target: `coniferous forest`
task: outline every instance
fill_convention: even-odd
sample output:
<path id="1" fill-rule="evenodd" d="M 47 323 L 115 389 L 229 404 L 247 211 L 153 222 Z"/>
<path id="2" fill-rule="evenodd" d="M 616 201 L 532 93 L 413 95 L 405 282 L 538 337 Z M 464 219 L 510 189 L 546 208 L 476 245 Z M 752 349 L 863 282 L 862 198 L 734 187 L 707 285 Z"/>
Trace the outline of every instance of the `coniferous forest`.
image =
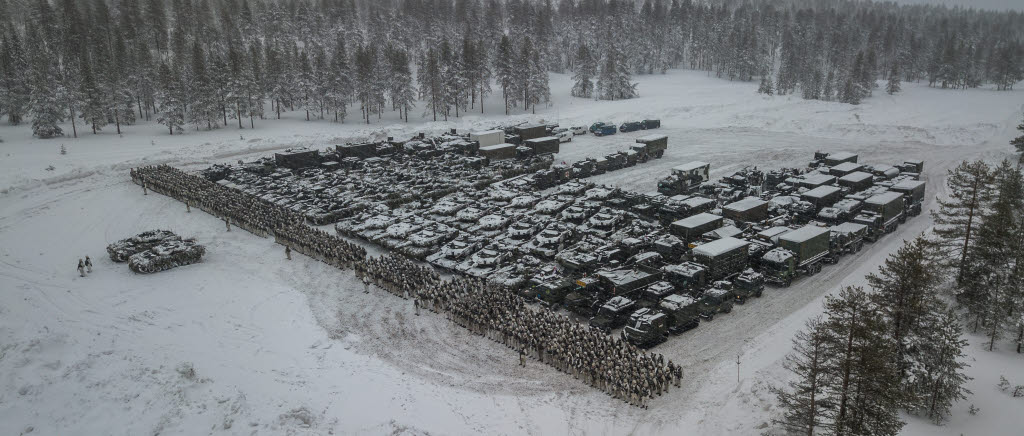
<path id="1" fill-rule="evenodd" d="M 387 111 L 439 120 L 483 110 L 483 99 L 499 98 L 507 111 L 532 111 L 548 102 L 553 92 L 584 98 L 625 99 L 656 90 L 639 89 L 631 78 L 678 68 L 704 71 L 724 80 L 760 81 L 759 92 L 856 104 L 876 92 L 898 93 L 901 81 L 925 82 L 933 87 L 957 89 L 988 86 L 1005 91 L 1024 78 L 1024 14 L 859 1 L 805 0 L 694 1 L 683 0 L 0 0 L 0 113 L 12 124 L 29 124 L 37 137 L 76 136 L 84 131 L 120 131 L 141 120 L 157 120 L 172 135 L 187 129 L 252 128 L 262 120 L 298 110 L 307 119 L 370 123 Z M 549 89 L 548 71 L 573 75 L 572 89 Z M 888 80 L 884 89 L 876 90 L 878 80 Z M 70 133 L 57 123 L 71 122 Z"/>

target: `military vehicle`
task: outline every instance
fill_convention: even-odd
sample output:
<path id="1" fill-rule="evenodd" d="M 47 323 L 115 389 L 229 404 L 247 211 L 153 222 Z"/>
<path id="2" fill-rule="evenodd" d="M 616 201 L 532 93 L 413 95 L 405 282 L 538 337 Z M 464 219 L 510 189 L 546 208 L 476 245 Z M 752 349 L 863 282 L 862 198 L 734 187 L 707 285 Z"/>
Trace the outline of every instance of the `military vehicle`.
<path id="1" fill-rule="evenodd" d="M 747 269 L 732 280 L 732 290 L 735 294 L 736 303 L 743 304 L 750 298 L 760 298 L 763 293 L 765 280 L 763 275 L 751 269 Z"/>
<path id="2" fill-rule="evenodd" d="M 925 192 L 925 182 L 913 180 L 904 180 L 893 184 L 890 188 L 891 190 L 903 194 L 905 198 L 905 216 L 917 216 L 922 212 L 922 208 Z"/>
<path id="3" fill-rule="evenodd" d="M 661 268 L 665 280 L 673 284 L 679 292 L 694 292 L 704 287 L 706 280 L 706 276 L 707 268 L 700 264 L 692 262 L 685 262 L 675 265 L 666 265 Z"/>
<path id="4" fill-rule="evenodd" d="M 482 244 L 479 238 L 463 235 L 449 242 L 441 247 L 439 251 L 427 257 L 427 262 L 435 266 L 448 270 L 454 270 L 457 264 L 464 260 L 471 254 L 481 248 Z"/>
<path id="5" fill-rule="evenodd" d="M 695 328 L 699 326 L 700 320 L 699 305 L 697 300 L 691 296 L 679 294 L 675 294 L 665 297 L 659 304 L 657 308 L 669 316 L 668 324 L 669 333 L 678 334 Z"/>
<path id="6" fill-rule="evenodd" d="M 661 158 L 667 148 L 667 142 L 668 140 L 666 135 L 652 134 L 637 138 L 636 143 L 642 145 L 635 145 L 631 148 L 641 154 L 641 161 L 645 161 L 649 158 Z"/>
<path id="7" fill-rule="evenodd" d="M 576 280 L 574 289 L 565 296 L 563 305 L 567 311 L 571 312 L 583 317 L 589 318 L 594 316 L 602 305 L 602 298 L 605 294 L 599 283 L 599 279 L 595 276 L 587 276 Z"/>
<path id="8" fill-rule="evenodd" d="M 906 205 L 903 194 L 898 192 L 884 192 L 875 195 L 864 201 L 864 211 L 876 214 L 882 218 L 882 228 L 885 233 L 889 233 L 895 230 L 899 223 L 905 221 L 905 213 Z M 923 198 L 923 184 L 921 187 L 921 195 Z"/>
<path id="9" fill-rule="evenodd" d="M 631 295 L 638 291 L 642 288 L 661 279 L 662 274 L 660 270 L 641 265 L 637 265 L 633 267 L 624 269 L 606 269 L 600 270 L 595 274 L 600 280 L 600 285 L 608 292 L 612 295 L 618 296 L 625 295 Z"/>
<path id="10" fill-rule="evenodd" d="M 663 342 L 667 339 L 669 318 L 666 314 L 660 312 L 649 308 L 641 308 L 631 314 L 627 323 L 623 330 L 623 335 L 627 341 L 639 347 L 646 348 L 654 346 Z"/>
<path id="11" fill-rule="evenodd" d="M 730 313 L 733 307 L 733 303 L 735 299 L 735 293 L 731 290 L 716 288 L 710 288 L 703 293 L 698 301 L 697 309 L 701 318 L 711 321 L 717 313 Z"/>
<path id="12" fill-rule="evenodd" d="M 613 297 L 599 308 L 596 315 L 589 320 L 589 325 L 608 333 L 615 329 L 623 326 L 637 305 L 634 301 L 626 297 L 620 295 Z"/>
<path id="13" fill-rule="evenodd" d="M 649 302 L 659 302 L 664 298 L 676 292 L 675 287 L 670 283 L 666 281 L 659 281 L 647 286 L 640 294 L 640 299 Z"/>
<path id="14" fill-rule="evenodd" d="M 779 237 L 779 247 L 768 252 L 760 260 L 767 282 L 789 286 L 796 277 L 801 274 L 812 275 L 819 272 L 826 258 L 830 255 L 830 229 L 809 225 L 784 234 Z"/>
<path id="15" fill-rule="evenodd" d="M 199 262 L 205 253 L 205 248 L 191 239 L 184 240 L 167 240 L 147 250 L 132 255 L 128 260 L 128 266 L 134 272 L 148 274 Z"/>
<path id="16" fill-rule="evenodd" d="M 668 196 L 691 193 L 697 190 L 701 184 L 709 180 L 709 172 L 710 164 L 703 162 L 695 161 L 672 168 L 672 174 L 658 181 L 658 192 Z"/>
<path id="17" fill-rule="evenodd" d="M 128 238 L 120 240 L 107 246 L 107 251 L 112 261 L 117 262 L 125 262 L 133 255 L 150 249 L 164 242 L 175 241 L 181 240 L 181 237 L 170 231 L 164 230 L 150 230 Z"/>
<path id="18" fill-rule="evenodd" d="M 868 227 L 862 224 L 848 222 L 830 227 L 830 233 L 831 243 L 835 251 L 839 254 L 850 254 L 860 251 L 864 243 L 864 238 L 867 233 Z"/>
<path id="19" fill-rule="evenodd" d="M 641 120 L 642 127 L 644 130 L 649 129 L 659 128 L 661 125 L 660 120 L 656 119 L 646 119 L 642 121 Z"/>
<path id="20" fill-rule="evenodd" d="M 695 262 L 704 265 L 707 269 L 708 280 L 717 280 L 742 271 L 748 267 L 748 241 L 731 237 L 725 237 L 696 247 L 692 251 Z"/>

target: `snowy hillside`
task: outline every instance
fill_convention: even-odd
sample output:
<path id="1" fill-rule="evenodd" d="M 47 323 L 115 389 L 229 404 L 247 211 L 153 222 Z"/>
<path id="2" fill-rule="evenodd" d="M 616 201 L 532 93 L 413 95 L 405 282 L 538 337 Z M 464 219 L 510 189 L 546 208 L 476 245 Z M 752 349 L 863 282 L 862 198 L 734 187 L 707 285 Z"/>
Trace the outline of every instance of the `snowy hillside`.
<path id="1" fill-rule="evenodd" d="M 221 220 L 158 194 L 143 195 L 127 176 L 131 167 L 161 163 L 196 171 L 213 163 L 250 159 L 300 144 L 318 148 L 362 138 L 406 137 L 418 132 L 488 128 L 506 121 L 498 95 L 489 97 L 484 115 L 472 114 L 450 122 L 425 122 L 414 114 L 406 124 L 393 112 L 370 124 L 306 121 L 298 110 L 241 131 L 233 127 L 169 136 L 160 124 L 133 125 L 121 136 L 108 132 L 47 140 L 34 139 L 25 127 L 0 126 L 0 378 L 0 434 L 673 434 L 759 434 L 773 415 L 774 396 L 767 389 L 787 377 L 780 362 L 805 320 L 821 312 L 822 297 L 842 285 L 860 284 L 903 239 L 913 237 L 931 226 L 927 214 L 907 222 L 897 233 L 787 289 L 768 288 L 762 298 L 655 349 L 685 367 L 684 386 L 656 399 L 648 410 L 633 408 L 533 360 L 522 369 L 514 352 L 456 326 L 437 314 L 414 315 L 411 303 L 381 292 L 363 293 L 354 276 L 299 255 L 287 262 L 281 246 L 243 231 L 225 232 Z M 566 126 L 659 117 L 670 146 L 662 160 L 596 177 L 595 181 L 648 192 L 670 167 L 696 159 L 712 163 L 712 178 L 749 165 L 768 168 L 805 165 L 815 151 L 853 151 L 869 164 L 916 157 L 925 161 L 929 208 L 942 188 L 945 171 L 965 159 L 999 159 L 1012 155 L 1008 142 L 1021 118 L 1024 91 L 941 90 L 907 82 L 895 98 L 878 92 L 859 106 L 756 93 L 757 84 L 725 81 L 690 71 L 670 71 L 667 75 L 640 76 L 637 99 L 611 102 L 577 99 L 556 91 L 550 107 L 537 107 L 537 114 L 512 114 L 511 120 L 547 120 Z M 1019 432 L 1024 403 L 996 389 L 1000 375 L 1024 385 L 1024 364 L 1007 341 L 995 353 L 981 350 L 982 338 L 969 335 L 973 397 L 956 405 L 949 423 L 941 427 L 911 416 L 906 435 L 1010 435 Z M 102 248 L 116 240 L 151 228 L 166 228 L 207 244 L 204 262 L 151 276 L 136 275 L 107 258 Z M 623 148 L 640 132 L 596 138 L 587 134 L 563 145 L 555 159 L 569 162 Z M 89 277 L 79 278 L 73 265 L 88 254 L 97 266 Z M 551 75 L 551 90 L 569 90 L 569 76 Z M 981 409 L 977 416 L 966 413 L 971 403 Z"/>

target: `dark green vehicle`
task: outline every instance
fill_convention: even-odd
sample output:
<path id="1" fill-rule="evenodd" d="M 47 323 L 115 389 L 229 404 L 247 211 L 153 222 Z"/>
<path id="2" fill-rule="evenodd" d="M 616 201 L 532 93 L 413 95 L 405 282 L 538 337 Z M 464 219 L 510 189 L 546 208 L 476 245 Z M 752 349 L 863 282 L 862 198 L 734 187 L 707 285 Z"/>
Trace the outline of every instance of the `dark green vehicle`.
<path id="1" fill-rule="evenodd" d="M 830 234 L 829 229 L 810 225 L 781 235 L 778 240 L 780 247 L 770 250 L 761 258 L 760 262 L 765 278 L 768 282 L 785 286 L 789 286 L 795 278 L 801 275 L 813 275 L 820 271 L 823 265 L 831 254 Z"/>
<path id="2" fill-rule="evenodd" d="M 730 313 L 733 307 L 733 302 L 735 299 L 735 293 L 730 290 L 715 288 L 711 288 L 703 293 L 698 303 L 698 310 L 701 317 L 711 321 L 717 313 Z"/>
<path id="3" fill-rule="evenodd" d="M 607 333 L 616 328 L 622 327 L 636 307 L 635 301 L 623 296 L 616 296 L 609 300 L 598 310 L 597 315 L 590 319 L 589 324 L 593 327 L 597 328 Z"/>
<path id="4" fill-rule="evenodd" d="M 649 348 L 665 341 L 668 335 L 668 315 L 648 308 L 641 308 L 630 315 L 629 320 L 623 331 L 623 335 L 627 341 L 639 347 L 645 348 Z"/>
<path id="5" fill-rule="evenodd" d="M 751 269 L 747 269 L 733 280 L 733 284 L 732 289 L 735 294 L 735 301 L 739 304 L 744 304 L 749 298 L 760 298 L 763 293 L 765 280 L 763 275 Z"/>
<path id="6" fill-rule="evenodd" d="M 671 334 L 678 334 L 690 330 L 699 326 L 700 321 L 699 306 L 697 300 L 689 296 L 678 294 L 673 294 L 663 299 L 657 307 L 668 316 L 668 329 Z"/>

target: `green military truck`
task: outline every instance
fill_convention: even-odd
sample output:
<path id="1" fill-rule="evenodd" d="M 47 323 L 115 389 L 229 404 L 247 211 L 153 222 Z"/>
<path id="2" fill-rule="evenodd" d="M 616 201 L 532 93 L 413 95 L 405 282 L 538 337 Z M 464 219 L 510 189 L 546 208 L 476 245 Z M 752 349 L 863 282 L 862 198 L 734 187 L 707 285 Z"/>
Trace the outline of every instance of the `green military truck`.
<path id="1" fill-rule="evenodd" d="M 867 225 L 850 222 L 846 222 L 830 227 L 830 233 L 831 243 L 834 251 L 838 254 L 852 254 L 860 251 L 863 245 L 868 229 Z"/>
<path id="2" fill-rule="evenodd" d="M 666 314 L 647 308 L 642 308 L 637 310 L 630 315 L 629 320 L 623 330 L 623 335 L 627 341 L 639 347 L 648 348 L 661 343 L 667 339 L 669 318 Z"/>
<path id="3" fill-rule="evenodd" d="M 818 273 L 830 254 L 830 229 L 808 225 L 799 229 L 780 235 L 778 241 L 779 247 L 769 251 L 762 257 L 760 263 L 767 281 L 771 283 L 789 286 L 796 277 L 802 274 L 811 275 Z"/>
<path id="4" fill-rule="evenodd" d="M 884 233 L 889 233 L 893 231 L 898 227 L 899 223 L 905 221 L 905 202 L 903 193 L 889 191 L 877 194 L 864 201 L 864 211 L 875 214 L 881 217 L 882 222 L 881 226 Z M 923 189 L 921 193 L 923 198 Z"/>
<path id="5" fill-rule="evenodd" d="M 732 290 L 717 288 L 712 288 L 707 290 L 703 293 L 698 301 L 697 309 L 700 317 L 704 318 L 711 322 L 717 313 L 730 313 L 733 307 L 733 303 L 735 299 L 735 294 Z"/>
<path id="6" fill-rule="evenodd" d="M 649 158 L 662 158 L 667 147 L 667 135 L 652 134 L 640 137 L 636 139 L 636 143 L 643 144 L 639 146 L 635 145 L 631 148 L 639 153 L 639 154 L 647 156 Z M 642 158 L 643 162 L 647 160 L 647 158 Z"/>
<path id="7" fill-rule="evenodd" d="M 907 179 L 893 184 L 890 190 L 903 194 L 905 199 L 905 216 L 918 216 L 922 211 L 922 207 L 925 194 L 925 182 L 921 181 Z"/>
<path id="8" fill-rule="evenodd" d="M 763 293 L 765 280 L 763 275 L 751 269 L 747 269 L 734 278 L 732 282 L 732 289 L 735 295 L 735 300 L 737 304 L 743 304 L 751 298 L 760 298 Z"/>
<path id="9" fill-rule="evenodd" d="M 677 294 L 673 294 L 664 298 L 659 304 L 658 308 L 668 316 L 668 331 L 673 334 L 678 334 L 690 330 L 699 326 L 700 318 L 698 300 L 686 295 Z"/>
<path id="10" fill-rule="evenodd" d="M 730 237 L 725 237 L 693 248 L 692 253 L 695 262 L 704 265 L 707 269 L 708 280 L 714 281 L 742 271 L 748 267 L 748 241 Z"/>

